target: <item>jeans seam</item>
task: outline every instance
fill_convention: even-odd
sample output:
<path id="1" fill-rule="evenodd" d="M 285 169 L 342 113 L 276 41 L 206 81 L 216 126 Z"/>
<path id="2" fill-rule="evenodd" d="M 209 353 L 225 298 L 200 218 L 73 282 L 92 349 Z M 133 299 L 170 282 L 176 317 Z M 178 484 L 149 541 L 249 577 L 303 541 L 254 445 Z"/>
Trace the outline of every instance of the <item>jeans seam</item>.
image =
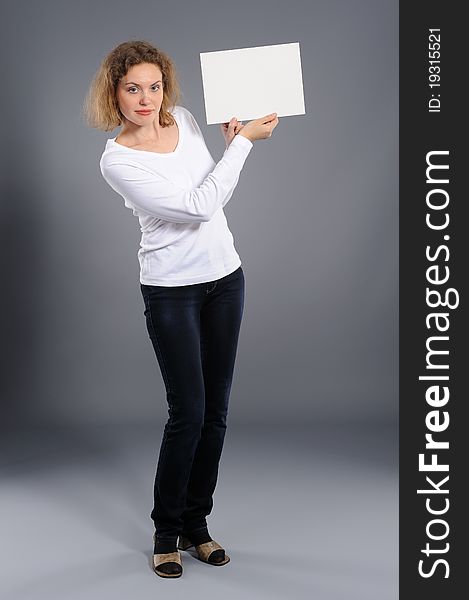
<path id="1" fill-rule="evenodd" d="M 152 314 L 150 301 L 149 300 L 147 308 L 149 312 L 150 321 L 153 332 L 155 337 L 155 341 L 158 348 L 158 351 L 161 357 L 161 360 L 164 372 L 164 378 L 166 379 L 168 390 L 167 388 L 168 393 L 172 393 L 170 382 L 166 365 L 163 352 L 161 351 L 161 347 L 158 335 L 157 330 L 154 323 Z"/>

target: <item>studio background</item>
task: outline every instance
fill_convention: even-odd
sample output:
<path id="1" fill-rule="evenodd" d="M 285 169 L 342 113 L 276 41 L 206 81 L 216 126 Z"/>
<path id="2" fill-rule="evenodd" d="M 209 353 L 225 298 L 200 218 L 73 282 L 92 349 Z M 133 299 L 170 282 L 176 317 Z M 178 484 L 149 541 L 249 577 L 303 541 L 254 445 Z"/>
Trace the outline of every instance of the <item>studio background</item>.
<path id="1" fill-rule="evenodd" d="M 282 598 L 293 592 L 297 598 L 397 598 L 398 249 L 398 0 L 343 0 L 227 2 L 57 2 L 48 2 L 6 3 L 3 36 L 6 82 L 4 93 L 4 188 L 2 212 L 3 265 L 2 308 L 3 329 L 2 480 L 5 528 L 0 583 L 9 598 L 66 598 L 149 597 L 161 583 L 151 570 L 151 506 L 154 469 L 167 410 L 164 385 L 146 329 L 137 258 L 140 235 L 138 221 L 102 178 L 98 162 L 107 139 L 118 134 L 87 129 L 82 114 L 83 99 L 102 58 L 117 44 L 130 39 L 146 39 L 168 53 L 176 64 L 182 89 L 182 104 L 195 115 L 216 163 L 223 155 L 224 141 L 218 125 L 206 126 L 199 52 L 294 42 L 300 43 L 306 114 L 281 118 L 270 139 L 255 142 L 225 213 L 245 272 L 246 296 L 228 419 L 228 427 L 210 524 L 214 538 L 226 540 L 232 562 L 215 573 L 184 557 L 186 569 L 173 597 L 182 599 L 187 584 L 196 599 L 211 590 L 225 598 Z M 25 576 L 22 567 L 27 553 L 38 557 Z M 234 73 L 242 87 L 244 74 Z"/>

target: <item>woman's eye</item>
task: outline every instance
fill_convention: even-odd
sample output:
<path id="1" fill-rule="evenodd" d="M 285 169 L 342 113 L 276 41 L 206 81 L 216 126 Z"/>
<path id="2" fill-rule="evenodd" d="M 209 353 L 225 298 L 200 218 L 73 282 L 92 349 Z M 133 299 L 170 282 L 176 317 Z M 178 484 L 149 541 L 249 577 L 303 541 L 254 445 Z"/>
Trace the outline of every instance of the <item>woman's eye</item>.
<path id="1" fill-rule="evenodd" d="M 132 92 L 130 91 L 135 90 L 138 88 L 132 87 L 130 89 L 129 87 L 127 91 Z M 152 86 L 153 90 L 155 88 L 159 89 L 161 87 L 158 85 Z"/>

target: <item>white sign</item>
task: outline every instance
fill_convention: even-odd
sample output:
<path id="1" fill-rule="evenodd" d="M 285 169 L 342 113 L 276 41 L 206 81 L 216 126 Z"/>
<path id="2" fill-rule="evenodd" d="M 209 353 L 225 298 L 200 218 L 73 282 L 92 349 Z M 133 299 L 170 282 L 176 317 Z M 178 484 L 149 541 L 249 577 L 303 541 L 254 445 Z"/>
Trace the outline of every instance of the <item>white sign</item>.
<path id="1" fill-rule="evenodd" d="M 278 117 L 305 114 L 303 85 L 299 42 L 292 43 L 200 53 L 201 68 L 207 124 L 224 123 L 235 117 L 240 121 L 256 119 L 276 111 Z"/>

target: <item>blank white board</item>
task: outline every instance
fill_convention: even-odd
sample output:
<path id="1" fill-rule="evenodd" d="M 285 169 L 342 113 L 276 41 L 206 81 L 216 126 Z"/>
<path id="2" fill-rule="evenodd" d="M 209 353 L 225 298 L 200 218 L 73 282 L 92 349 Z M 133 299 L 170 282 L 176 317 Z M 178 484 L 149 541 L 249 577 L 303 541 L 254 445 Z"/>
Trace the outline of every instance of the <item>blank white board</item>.
<path id="1" fill-rule="evenodd" d="M 227 122 L 234 116 L 240 121 L 252 120 L 274 112 L 280 117 L 305 114 L 303 85 L 299 42 L 200 53 L 202 78 L 207 124 L 222 123 Z"/>

